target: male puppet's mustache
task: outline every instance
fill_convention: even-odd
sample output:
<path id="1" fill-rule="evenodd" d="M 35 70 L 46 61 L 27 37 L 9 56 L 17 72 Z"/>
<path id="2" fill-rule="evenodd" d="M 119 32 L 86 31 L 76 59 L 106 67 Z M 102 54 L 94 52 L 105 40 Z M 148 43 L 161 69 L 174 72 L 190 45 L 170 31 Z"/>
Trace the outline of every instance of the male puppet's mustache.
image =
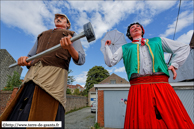
<path id="1" fill-rule="evenodd" d="M 59 20 L 57 20 L 57 22 L 62 22 Z"/>

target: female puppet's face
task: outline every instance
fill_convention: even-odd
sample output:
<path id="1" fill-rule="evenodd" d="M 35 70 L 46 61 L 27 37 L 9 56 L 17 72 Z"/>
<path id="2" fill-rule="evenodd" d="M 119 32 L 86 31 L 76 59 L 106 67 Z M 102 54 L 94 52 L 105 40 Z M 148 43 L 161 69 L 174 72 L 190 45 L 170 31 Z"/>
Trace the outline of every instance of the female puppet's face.
<path id="1" fill-rule="evenodd" d="M 130 29 L 130 34 L 132 38 L 139 36 L 142 36 L 142 29 L 140 25 L 136 24 L 135 24 L 131 26 Z"/>

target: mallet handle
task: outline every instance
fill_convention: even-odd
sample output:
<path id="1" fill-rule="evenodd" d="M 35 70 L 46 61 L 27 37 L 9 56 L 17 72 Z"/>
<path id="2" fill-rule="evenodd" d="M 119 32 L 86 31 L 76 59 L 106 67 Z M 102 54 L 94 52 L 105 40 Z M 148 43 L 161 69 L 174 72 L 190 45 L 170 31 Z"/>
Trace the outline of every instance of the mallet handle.
<path id="1" fill-rule="evenodd" d="M 26 58 L 26 62 L 32 61 L 33 60 L 37 58 L 39 58 L 45 55 L 57 50 L 61 48 L 61 45 L 59 44 L 55 46 L 44 51 L 33 56 L 28 58 L 27 60 Z M 73 42 L 85 36 L 85 34 L 86 33 L 82 32 L 81 33 L 75 36 L 70 39 L 71 41 L 72 42 Z M 8 67 L 11 68 L 18 65 L 19 64 L 15 63 L 11 65 Z"/>

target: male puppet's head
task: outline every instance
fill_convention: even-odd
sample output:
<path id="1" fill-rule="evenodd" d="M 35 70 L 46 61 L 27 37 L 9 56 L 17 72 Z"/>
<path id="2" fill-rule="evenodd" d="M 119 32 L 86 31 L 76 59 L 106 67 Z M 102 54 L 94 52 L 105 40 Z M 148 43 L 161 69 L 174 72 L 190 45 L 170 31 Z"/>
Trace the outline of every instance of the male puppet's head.
<path id="1" fill-rule="evenodd" d="M 68 18 L 65 14 L 55 14 L 55 17 L 54 22 L 56 27 L 65 28 L 66 29 L 70 29 L 71 24 Z"/>
<path id="2" fill-rule="evenodd" d="M 143 36 L 145 32 L 145 31 L 142 25 L 137 22 L 135 23 L 133 23 L 129 25 L 127 31 L 126 35 L 132 42 L 133 40 L 134 35 L 140 34 L 142 38 Z"/>

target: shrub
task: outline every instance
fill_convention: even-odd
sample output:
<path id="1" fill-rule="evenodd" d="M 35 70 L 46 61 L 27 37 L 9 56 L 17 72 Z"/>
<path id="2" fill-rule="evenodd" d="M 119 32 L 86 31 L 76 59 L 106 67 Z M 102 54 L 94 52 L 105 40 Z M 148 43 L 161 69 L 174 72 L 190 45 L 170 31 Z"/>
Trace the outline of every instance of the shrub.
<path id="1" fill-rule="evenodd" d="M 21 85 L 22 81 L 20 80 L 20 76 L 18 72 L 14 71 L 14 72 L 13 76 L 8 75 L 8 78 L 6 86 L 3 88 L 3 91 L 13 91 L 14 86 L 15 87 L 19 87 Z"/>

